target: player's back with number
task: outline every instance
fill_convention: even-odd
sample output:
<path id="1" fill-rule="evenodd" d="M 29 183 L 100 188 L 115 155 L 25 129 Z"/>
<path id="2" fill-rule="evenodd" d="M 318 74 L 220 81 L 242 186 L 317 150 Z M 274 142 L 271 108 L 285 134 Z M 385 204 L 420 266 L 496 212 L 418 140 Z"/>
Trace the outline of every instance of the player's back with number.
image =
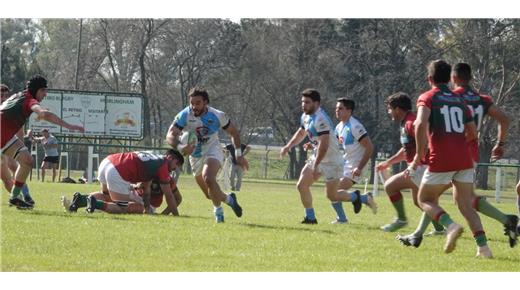
<path id="1" fill-rule="evenodd" d="M 425 106 L 431 110 L 429 118 L 429 150 L 429 170 L 432 172 L 440 172 L 455 171 L 472 168 L 473 161 L 469 152 L 469 148 L 464 134 L 465 124 L 472 121 L 472 115 L 470 110 L 461 96 L 453 92 L 445 85 L 440 85 L 433 88 L 420 96 L 417 102 L 417 106 Z"/>

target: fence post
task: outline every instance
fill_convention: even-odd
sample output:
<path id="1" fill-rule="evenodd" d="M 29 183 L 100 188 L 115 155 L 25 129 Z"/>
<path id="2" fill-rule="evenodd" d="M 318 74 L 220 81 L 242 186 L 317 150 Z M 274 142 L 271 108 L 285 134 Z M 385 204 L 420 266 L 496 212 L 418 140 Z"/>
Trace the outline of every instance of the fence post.
<path id="1" fill-rule="evenodd" d="M 501 181 L 502 182 L 501 178 L 502 176 L 501 167 L 497 167 L 496 173 L 495 188 L 495 199 L 497 203 L 500 203 Z"/>
<path id="2" fill-rule="evenodd" d="M 99 155 L 98 153 L 94 154 L 93 152 L 94 147 L 92 146 L 88 146 L 88 156 L 87 175 L 87 183 L 92 183 L 93 181 L 93 160 L 96 159 L 97 159 L 97 165 L 99 166 L 100 161 L 99 159 Z"/>
<path id="3" fill-rule="evenodd" d="M 374 196 L 378 196 L 378 192 L 379 178 L 379 172 L 377 171 L 377 167 L 378 163 L 376 160 L 374 168 L 375 175 L 374 173 L 373 188 L 373 194 Z"/>

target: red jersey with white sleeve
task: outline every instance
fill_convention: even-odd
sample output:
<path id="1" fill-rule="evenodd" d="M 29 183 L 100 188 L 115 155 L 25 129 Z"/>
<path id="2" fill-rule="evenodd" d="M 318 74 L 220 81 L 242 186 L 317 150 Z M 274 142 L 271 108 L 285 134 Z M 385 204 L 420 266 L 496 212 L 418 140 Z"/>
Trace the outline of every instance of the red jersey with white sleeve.
<path id="1" fill-rule="evenodd" d="M 469 86 L 462 86 L 455 89 L 454 92 L 462 96 L 471 110 L 475 122 L 477 126 L 477 130 L 481 131 L 480 130 L 484 116 L 488 114 L 489 108 L 493 105 L 493 101 L 490 96 L 481 94 L 476 91 Z M 478 138 L 469 142 L 471 153 L 474 161 L 477 162 L 479 161 L 479 157 Z"/>
<path id="2" fill-rule="evenodd" d="M 145 182 L 150 181 L 155 178 L 159 180 L 162 183 L 169 183 L 171 179 L 167 161 L 165 156 L 155 154 L 146 152 L 127 152 L 125 153 L 120 153 L 109 155 L 107 158 L 114 166 L 122 178 L 126 181 L 132 183 Z"/>
<path id="3" fill-rule="evenodd" d="M 3 102 L 0 106 L 0 115 L 1 133 L 0 142 L 1 144 L 0 148 L 3 148 L 8 141 L 23 127 L 29 117 L 32 113 L 31 107 L 40 103 L 27 91 L 24 91 L 13 95 Z"/>
<path id="4" fill-rule="evenodd" d="M 417 107 L 424 106 L 430 109 L 431 113 L 429 119 L 429 132 L 428 136 L 429 144 L 429 152 L 428 163 L 430 172 L 441 172 L 458 171 L 473 168 L 473 160 L 464 133 L 466 123 L 474 121 L 470 110 L 461 96 L 453 92 L 445 85 L 439 85 L 424 93 L 417 99 Z"/>

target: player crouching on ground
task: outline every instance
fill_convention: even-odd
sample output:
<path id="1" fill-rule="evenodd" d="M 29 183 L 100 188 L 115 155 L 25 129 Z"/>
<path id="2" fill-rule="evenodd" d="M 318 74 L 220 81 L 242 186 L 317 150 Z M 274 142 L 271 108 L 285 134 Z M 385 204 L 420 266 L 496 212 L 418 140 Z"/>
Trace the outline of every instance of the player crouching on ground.
<path id="1" fill-rule="evenodd" d="M 178 151 L 170 149 L 163 156 L 145 152 L 137 152 L 119 153 L 110 155 L 101 162 L 98 172 L 98 179 L 101 184 L 101 192 L 96 192 L 92 193 L 87 196 L 75 193 L 71 203 L 64 197 L 62 197 L 62 204 L 69 212 L 74 212 L 81 207 L 86 207 L 87 213 L 93 213 L 96 209 L 115 214 L 122 213 L 141 213 L 145 210 L 147 214 L 153 212 L 150 206 L 150 197 L 152 180 L 157 179 L 160 185 L 160 189 L 163 193 L 166 199 L 167 205 L 167 213 L 171 212 L 174 216 L 178 216 L 178 204 L 170 184 L 172 180 L 170 173 L 180 166 L 184 163 L 184 158 Z M 140 187 L 144 189 L 143 197 L 139 196 L 138 190 L 134 190 L 132 184 L 137 184 L 142 183 Z M 97 199 L 104 194 L 108 195 L 109 199 Z"/>

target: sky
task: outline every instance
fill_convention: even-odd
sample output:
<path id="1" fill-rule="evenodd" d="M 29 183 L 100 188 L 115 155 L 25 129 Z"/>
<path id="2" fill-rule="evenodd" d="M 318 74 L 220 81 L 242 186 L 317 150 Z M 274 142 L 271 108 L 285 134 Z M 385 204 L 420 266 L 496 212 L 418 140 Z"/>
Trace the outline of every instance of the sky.
<path id="1" fill-rule="evenodd" d="M 433 1 L 403 0 L 318 0 L 252 0 L 194 0 L 190 1 L 162 0 L 111 0 L 68 1 L 58 0 L 26 0 L 21 7 L 18 1 L 2 1 L 1 8 L 1 17 L 30 18 L 145 18 L 227 18 L 237 22 L 242 18 L 462 18 L 516 18 L 520 16 L 519 1 L 505 0 L 486 1 L 482 0 L 437 0 Z"/>

